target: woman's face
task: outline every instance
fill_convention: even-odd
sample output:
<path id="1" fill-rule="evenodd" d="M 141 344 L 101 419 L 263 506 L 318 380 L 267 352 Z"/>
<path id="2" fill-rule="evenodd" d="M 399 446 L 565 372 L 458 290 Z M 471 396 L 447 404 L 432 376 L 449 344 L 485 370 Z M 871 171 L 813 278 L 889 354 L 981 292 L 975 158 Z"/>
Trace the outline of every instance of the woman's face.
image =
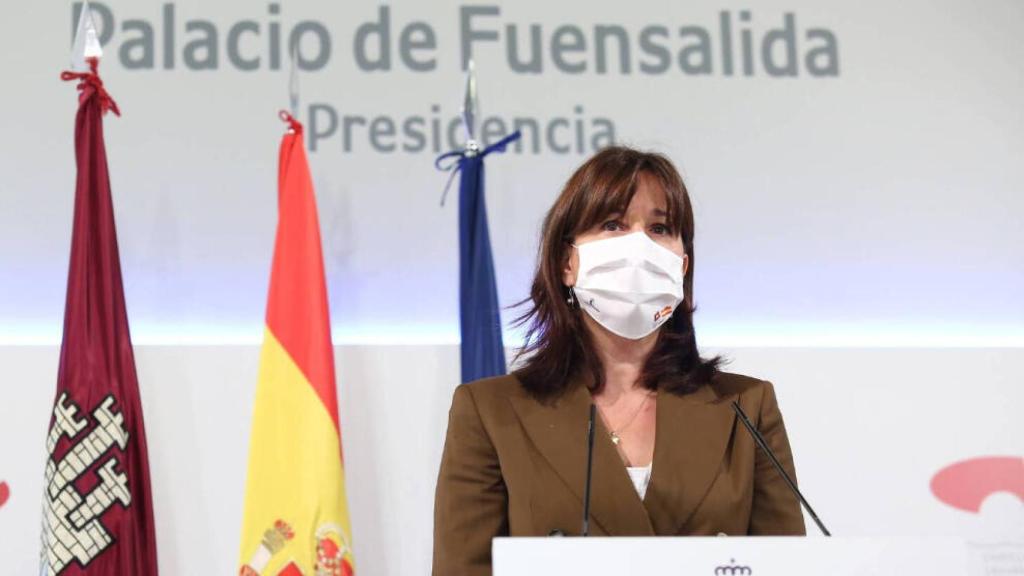
<path id="1" fill-rule="evenodd" d="M 592 241 L 620 236 L 637 232 L 644 232 L 654 241 L 682 258 L 682 272 L 684 277 L 688 265 L 680 230 L 671 230 L 667 217 L 667 208 L 666 195 L 656 180 L 646 175 L 641 175 L 635 193 L 624 213 L 611 215 L 603 222 L 577 235 L 573 242 L 578 246 Z M 563 283 L 570 287 L 575 285 L 579 266 L 578 253 L 574 248 L 570 253 L 563 271 Z"/>

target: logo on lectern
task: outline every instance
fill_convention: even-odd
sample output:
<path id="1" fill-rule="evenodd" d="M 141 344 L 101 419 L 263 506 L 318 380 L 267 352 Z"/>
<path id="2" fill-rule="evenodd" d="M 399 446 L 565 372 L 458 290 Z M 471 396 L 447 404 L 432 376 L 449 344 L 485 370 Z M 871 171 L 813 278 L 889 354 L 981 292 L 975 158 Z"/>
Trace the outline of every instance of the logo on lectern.
<path id="1" fill-rule="evenodd" d="M 730 565 L 726 566 L 725 565 L 716 567 L 714 574 L 717 576 L 752 575 L 754 573 L 749 566 L 737 565 L 734 559 L 730 559 Z"/>

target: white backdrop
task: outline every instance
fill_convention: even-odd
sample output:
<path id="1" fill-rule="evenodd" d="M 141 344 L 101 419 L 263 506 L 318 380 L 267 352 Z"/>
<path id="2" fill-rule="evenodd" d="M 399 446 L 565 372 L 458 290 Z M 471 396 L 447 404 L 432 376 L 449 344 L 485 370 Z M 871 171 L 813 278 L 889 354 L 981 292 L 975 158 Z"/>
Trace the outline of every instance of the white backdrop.
<path id="1" fill-rule="evenodd" d="M 507 119 L 570 120 L 570 129 L 557 126 L 556 141 L 571 142 L 579 116 L 589 139 L 594 118 L 611 119 L 617 140 L 663 151 L 677 161 L 695 198 L 697 220 L 696 294 L 704 337 L 727 345 L 739 338 L 765 343 L 1019 345 L 1024 339 L 1024 225 L 1024 162 L 1024 77 L 1020 73 L 1024 11 L 1018 0 L 913 2 L 760 2 L 743 25 L 740 13 L 748 6 L 726 2 L 553 3 L 529 0 L 499 6 L 500 15 L 472 19 L 474 30 L 499 30 L 500 42 L 475 42 L 483 115 Z M 399 124 L 412 117 L 450 120 L 461 101 L 460 2 L 401 2 L 389 5 L 394 45 L 403 26 L 422 20 L 436 33 L 435 71 L 410 72 L 391 49 L 392 71 L 361 71 L 352 50 L 359 25 L 377 19 L 379 2 L 282 1 L 275 17 L 264 2 L 177 0 L 170 41 L 160 2 L 106 2 L 115 29 L 101 69 L 125 117 L 107 119 L 107 137 L 126 284 L 135 333 L 142 341 L 259 339 L 275 221 L 276 152 L 283 127 L 275 112 L 287 103 L 287 70 L 270 70 L 269 27 L 276 21 L 284 39 L 305 20 L 322 25 L 330 33 L 332 53 L 322 69 L 300 73 L 300 118 L 308 123 L 311 106 L 329 106 L 338 116 L 387 117 Z M 438 206 L 445 177 L 433 168 L 433 150 L 385 153 L 372 150 L 367 126 L 351 126 L 351 151 L 345 152 L 341 134 L 318 140 L 310 157 L 319 199 L 336 337 L 344 342 L 457 340 L 457 205 Z M 9 26 L 0 37 L 0 65 L 5 73 L 0 161 L 0 249 L 5 277 L 0 286 L 0 339 L 54 342 L 59 338 L 72 203 L 74 87 L 56 80 L 69 59 L 72 6 L 58 2 L 7 6 Z M 526 296 L 540 220 L 569 174 L 591 152 L 559 154 L 545 144 L 539 153 L 504 154 L 488 159 L 488 202 L 501 301 L 510 304 Z M 641 31 L 659 24 L 674 32 L 662 43 L 673 55 L 694 41 L 673 33 L 684 26 L 706 30 L 712 74 L 686 74 L 676 65 L 661 74 L 644 74 L 639 66 L 654 60 L 641 50 Z M 763 72 L 759 44 L 792 13 L 799 75 L 779 78 Z M 503 42 L 514 23 L 524 52 L 528 24 L 540 23 L 544 57 L 539 75 L 511 71 Z M 552 65 L 551 37 L 565 23 L 580 27 L 589 50 L 572 57 L 590 63 L 586 73 L 566 74 Z M 595 24 L 620 24 L 629 36 L 631 73 L 623 74 L 609 40 L 606 74 L 596 73 Z M 185 63 L 186 44 L 200 34 L 185 27 L 206 21 L 217 30 L 217 70 L 191 70 Z M 820 41 L 805 38 L 816 29 L 835 36 L 837 76 L 811 76 L 802 60 Z M 153 68 L 126 69 L 120 52 L 140 33 L 123 29 L 133 20 L 153 28 Z M 227 35 L 247 18 L 261 26 L 262 36 L 243 35 L 238 49 L 247 57 L 263 57 L 258 70 L 242 71 L 229 62 Z M 733 76 L 724 75 L 719 18 L 724 11 L 731 21 Z M 753 75 L 741 74 L 741 31 L 749 28 L 755 48 Z M 412 284 L 432 286 L 410 302 L 406 290 Z M 174 68 L 163 69 L 167 42 L 173 44 Z"/>
<path id="2" fill-rule="evenodd" d="M 751 6 L 724 1 L 599 3 L 319 2 L 134 2 L 114 0 L 101 4 L 112 25 L 101 72 L 125 115 L 105 121 L 123 268 L 149 431 L 162 568 L 166 574 L 234 573 L 248 431 L 276 214 L 277 109 L 287 104 L 287 50 L 287 38 L 296 32 L 310 68 L 300 73 L 300 119 L 322 136 L 308 142 L 319 203 L 338 360 L 339 386 L 358 566 L 364 574 L 414 574 L 428 571 L 433 484 L 451 390 L 457 381 L 457 203 L 437 206 L 446 176 L 433 170 L 435 121 L 443 134 L 462 97 L 461 46 L 467 30 L 498 32 L 498 39 L 473 42 L 484 117 L 534 120 L 543 132 L 538 146 L 489 157 L 487 190 L 500 298 L 507 305 L 526 296 L 541 218 L 562 184 L 610 125 L 617 141 L 664 151 L 680 165 L 694 198 L 697 219 L 696 298 L 699 341 L 730 352 L 734 369 L 776 381 L 806 493 L 837 534 L 957 534 L 984 539 L 1022 537 L 1021 501 L 1009 494 L 993 494 L 977 516 L 951 508 L 931 496 L 927 482 L 943 466 L 979 456 L 1024 456 L 1020 376 L 1024 367 L 1024 146 L 1023 7 L 1018 0 L 849 3 L 771 0 Z M 0 508 L 0 558 L 17 574 L 34 572 L 46 427 L 54 387 L 67 267 L 74 175 L 72 141 L 75 90 L 56 78 L 67 65 L 73 11 L 68 2 L 6 5 L 0 52 L 4 80 L 0 172 L 0 476 L 11 496 Z M 379 18 L 384 5 L 390 17 L 390 70 L 361 69 L 356 48 L 360 27 Z M 772 76 L 765 65 L 764 41 L 791 35 L 796 76 Z M 505 42 L 515 28 L 519 56 L 527 55 L 532 23 L 541 31 L 540 73 L 515 71 Z M 628 73 L 613 38 L 599 55 L 598 25 L 618 25 L 626 38 Z M 418 21 L 405 44 L 426 44 L 432 31 L 436 47 L 402 51 L 402 32 Z M 768 59 L 777 64 L 788 57 L 786 40 L 771 42 Z M 552 48 L 577 38 L 587 47 L 576 52 Z M 836 42 L 828 57 L 813 56 L 828 36 Z M 433 70 L 412 71 L 406 61 L 435 61 Z M 694 47 L 707 36 L 706 73 Z M 745 73 L 744 42 L 750 35 L 751 73 Z M 480 12 L 464 27 L 459 20 L 467 6 Z M 212 47 L 199 46 L 204 29 L 217 35 Z M 232 38 L 250 19 L 259 30 Z M 332 112 L 339 126 L 326 136 Z"/>
<path id="3" fill-rule="evenodd" d="M 1024 507 L 1014 495 L 999 493 L 989 496 L 978 515 L 941 504 L 928 490 L 932 475 L 950 464 L 978 456 L 1024 454 L 1020 375 L 1024 370 L 1024 352 L 1019 349 L 741 349 L 717 350 L 733 360 L 729 369 L 773 380 L 794 450 L 800 486 L 832 533 L 845 536 L 960 535 L 980 542 L 1024 541 Z M 137 359 L 147 428 L 161 571 L 165 574 L 231 574 L 236 572 L 252 399 L 258 360 L 257 346 L 138 346 Z M 368 575 L 429 574 L 433 496 L 451 394 L 458 378 L 457 346 L 342 346 L 336 350 L 347 479 L 358 571 Z M 0 347 L 0 362 L 8 375 L 17 375 L 17 386 L 5 386 L 6 407 L 0 425 L 2 474 L 12 487 L 11 500 L 0 512 L 0 553 L 10 574 L 33 574 L 36 564 L 45 438 L 58 356 L 56 347 Z M 807 519 L 809 534 L 816 535 L 814 525 Z"/>

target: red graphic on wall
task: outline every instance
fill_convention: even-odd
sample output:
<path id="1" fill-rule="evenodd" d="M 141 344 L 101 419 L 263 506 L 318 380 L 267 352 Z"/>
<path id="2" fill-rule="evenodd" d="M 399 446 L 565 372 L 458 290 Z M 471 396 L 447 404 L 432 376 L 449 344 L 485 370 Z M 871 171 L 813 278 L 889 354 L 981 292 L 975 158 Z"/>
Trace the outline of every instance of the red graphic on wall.
<path id="1" fill-rule="evenodd" d="M 1006 492 L 1016 495 L 1024 504 L 1024 457 L 1016 456 L 998 456 L 994 457 L 979 457 L 958 462 L 945 467 L 933 476 L 930 486 L 932 493 L 942 502 L 955 508 L 972 513 L 978 513 L 984 500 L 993 493 Z"/>
<path id="2" fill-rule="evenodd" d="M 0 482 L 0 509 L 4 506 L 8 500 L 10 495 L 10 490 L 8 484 L 5 482 Z"/>

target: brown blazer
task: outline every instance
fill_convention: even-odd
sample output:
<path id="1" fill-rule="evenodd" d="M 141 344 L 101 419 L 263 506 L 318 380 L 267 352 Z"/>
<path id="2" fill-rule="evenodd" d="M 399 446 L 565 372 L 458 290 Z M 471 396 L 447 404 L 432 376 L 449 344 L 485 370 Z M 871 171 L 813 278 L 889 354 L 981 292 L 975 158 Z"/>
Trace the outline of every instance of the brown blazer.
<path id="1" fill-rule="evenodd" d="M 652 474 L 644 501 L 640 500 L 600 418 L 596 424 L 592 484 L 590 533 L 595 536 L 712 535 L 804 535 L 805 529 L 799 503 L 739 421 L 729 403 L 736 398 L 795 481 L 795 472 L 789 443 L 771 383 L 731 373 L 720 373 L 712 384 L 684 397 L 660 390 L 657 397 L 656 432 Z M 546 406 L 529 396 L 513 374 L 461 385 L 455 390 L 435 498 L 433 572 L 435 576 L 485 575 L 491 573 L 491 539 L 496 536 L 547 536 L 555 529 L 576 536 L 581 530 L 586 457 L 586 431 L 591 398 L 586 386 L 576 382 L 558 401 Z"/>

